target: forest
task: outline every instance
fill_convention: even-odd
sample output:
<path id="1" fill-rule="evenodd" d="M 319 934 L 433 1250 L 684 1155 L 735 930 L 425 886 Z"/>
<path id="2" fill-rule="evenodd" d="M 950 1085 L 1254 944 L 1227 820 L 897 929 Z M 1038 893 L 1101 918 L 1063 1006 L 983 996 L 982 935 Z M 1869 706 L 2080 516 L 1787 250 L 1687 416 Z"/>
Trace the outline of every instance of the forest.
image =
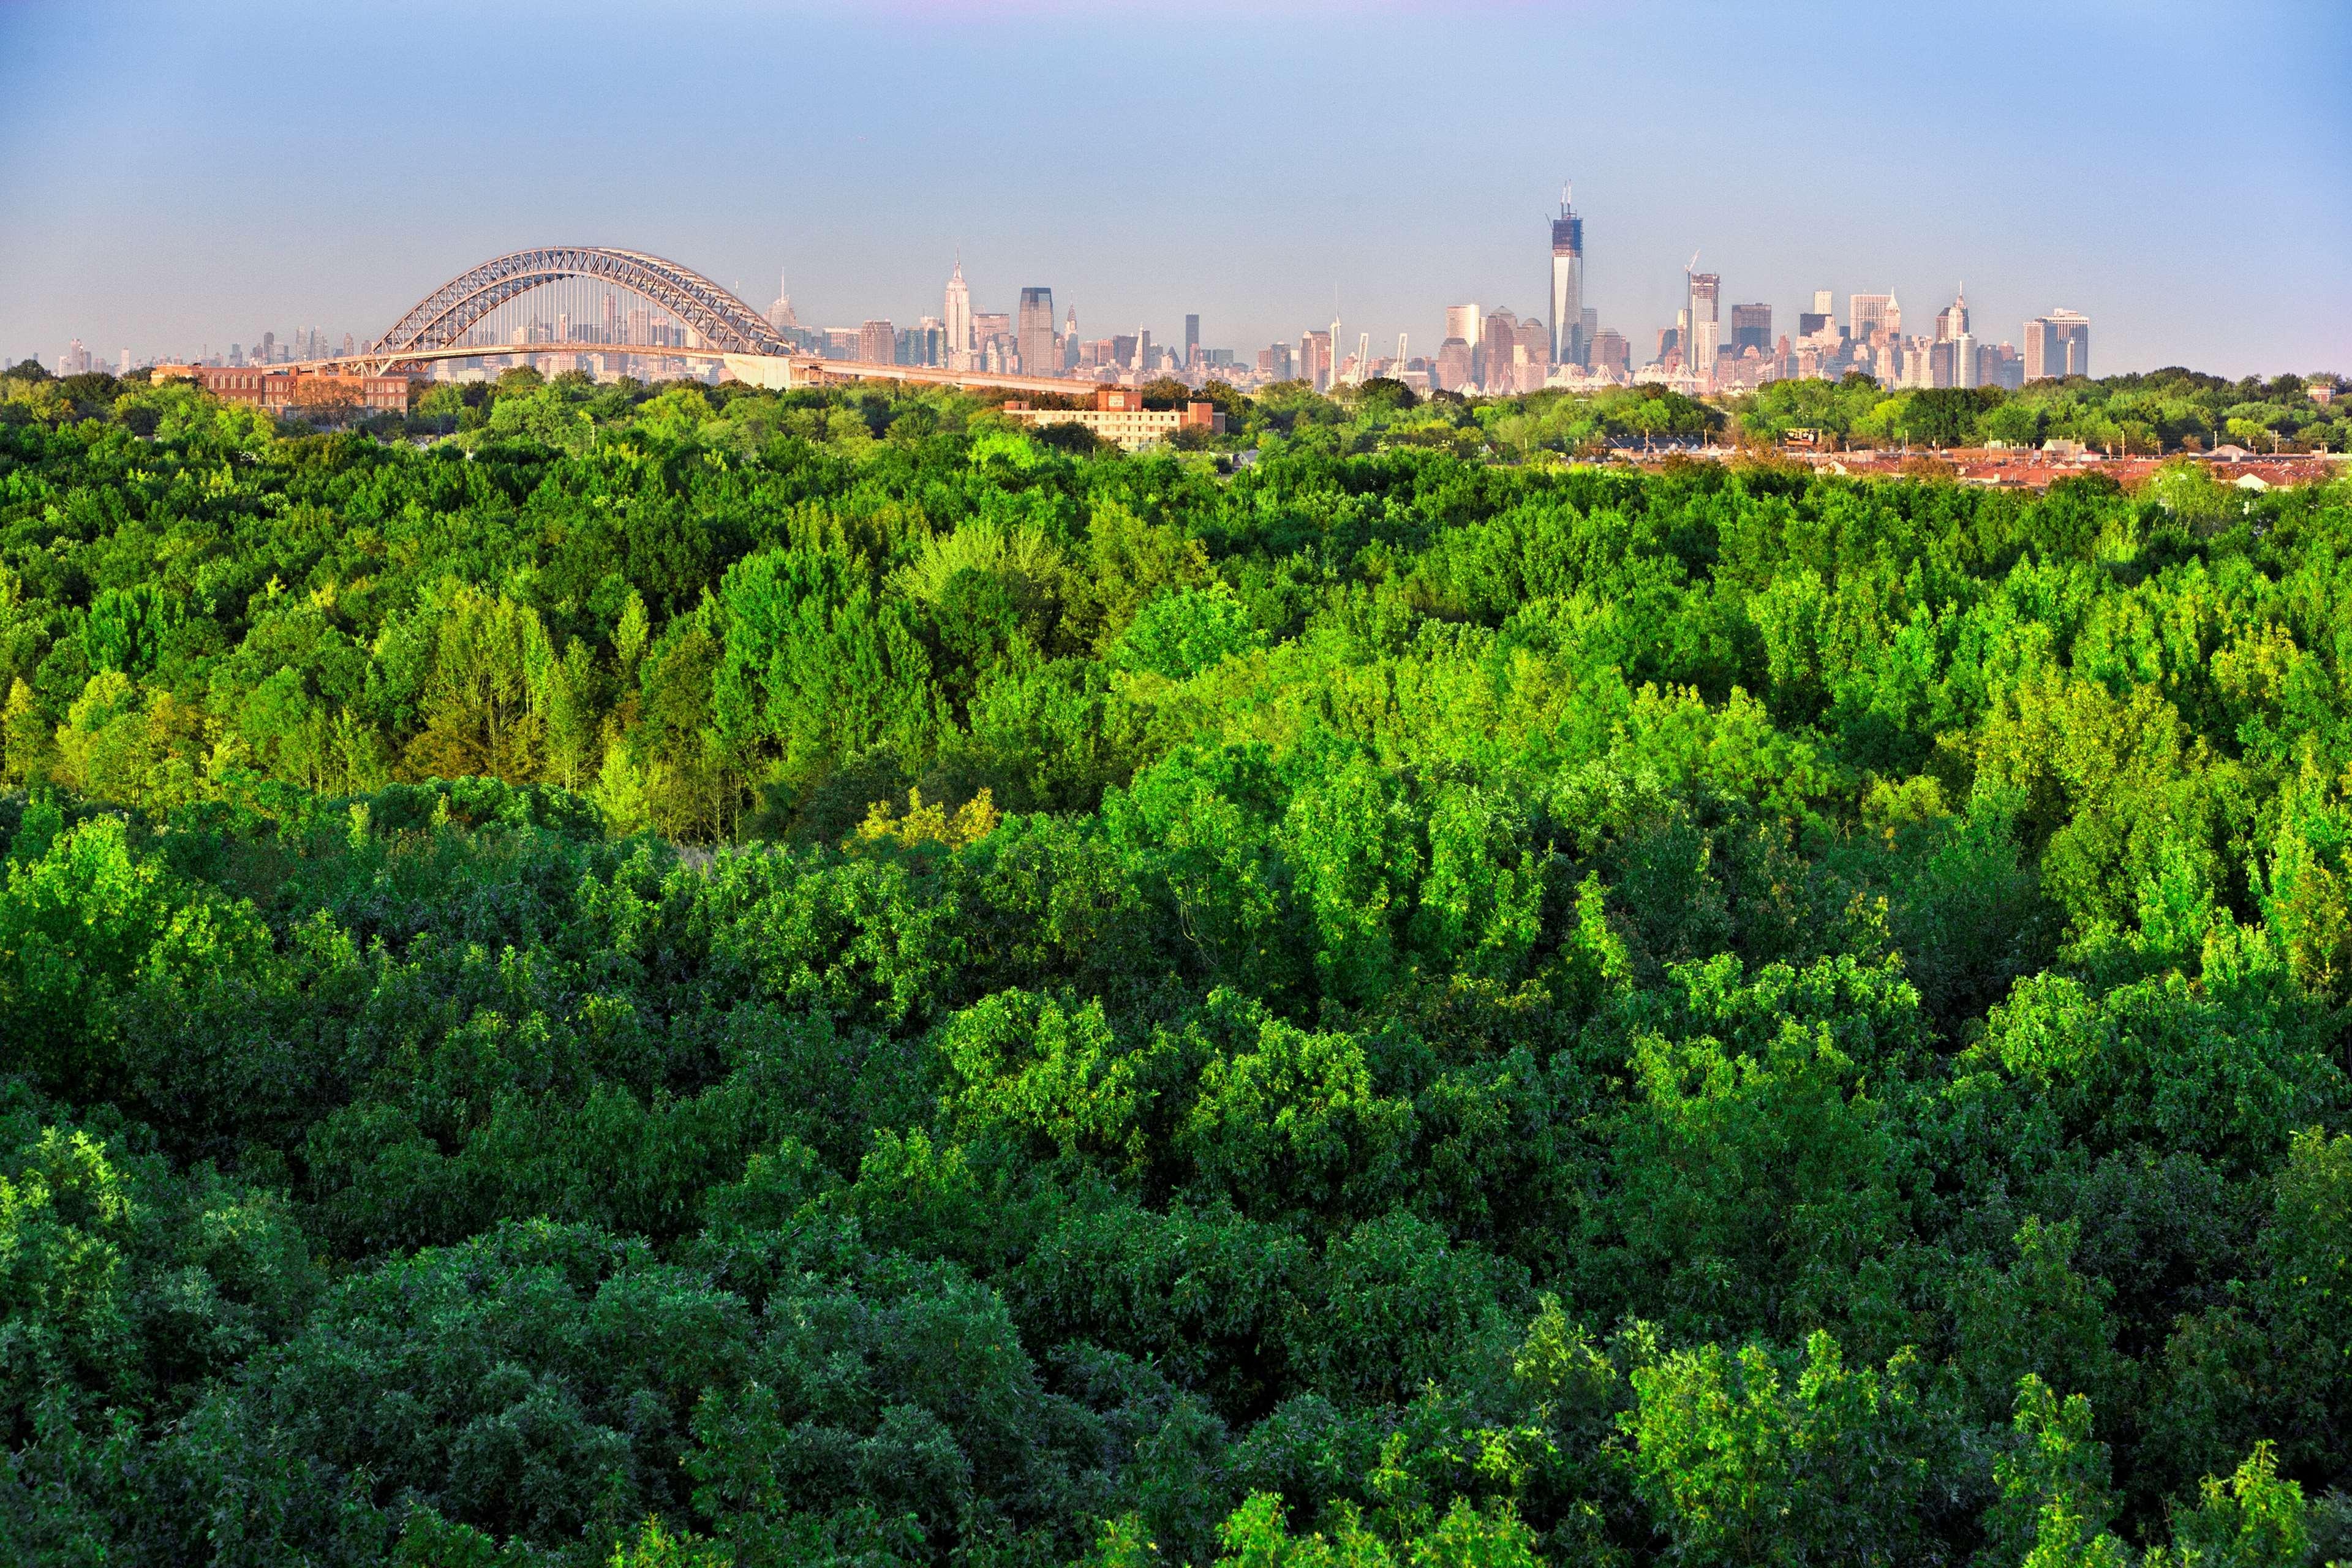
<path id="1" fill-rule="evenodd" d="M 2247 494 L 2183 460 L 2129 493 L 2094 472 L 2033 493 L 1675 458 L 1651 472 L 1581 460 L 1594 440 L 1837 426 L 1816 406 L 1623 396 L 1418 401 L 1399 387 L 1230 394 L 1227 437 L 1126 455 L 1070 426 L 1028 434 L 958 394 L 548 383 L 530 374 L 425 393 L 406 419 L 321 434 L 138 379 L 0 377 L 0 1553 L 22 1563 L 405 1564 L 430 1568 L 2303 1568 L 2352 1555 L 2352 479 Z M 1984 417 L 2137 420 L 2169 447 L 2251 421 L 2311 447 L 2345 428 L 2302 389 L 2160 374 L 1981 400 Z M 1884 395 L 1819 384 L 1783 392 L 1875 418 Z"/>

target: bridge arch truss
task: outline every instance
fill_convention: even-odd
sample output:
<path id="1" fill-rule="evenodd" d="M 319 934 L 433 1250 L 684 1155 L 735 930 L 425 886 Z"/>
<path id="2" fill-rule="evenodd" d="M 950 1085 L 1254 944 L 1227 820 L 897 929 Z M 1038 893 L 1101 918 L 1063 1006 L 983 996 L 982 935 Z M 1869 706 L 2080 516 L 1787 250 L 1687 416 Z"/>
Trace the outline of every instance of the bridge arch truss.
<path id="1" fill-rule="evenodd" d="M 647 253 L 598 247 L 546 247 L 517 251 L 483 263 L 446 282 L 412 308 L 364 353 L 381 373 L 402 363 L 404 355 L 461 347 L 469 330 L 499 308 L 541 286 L 573 279 L 592 279 L 625 289 L 668 310 L 714 351 L 753 354 L 782 354 L 788 347 L 765 318 L 734 293 L 682 265 Z"/>

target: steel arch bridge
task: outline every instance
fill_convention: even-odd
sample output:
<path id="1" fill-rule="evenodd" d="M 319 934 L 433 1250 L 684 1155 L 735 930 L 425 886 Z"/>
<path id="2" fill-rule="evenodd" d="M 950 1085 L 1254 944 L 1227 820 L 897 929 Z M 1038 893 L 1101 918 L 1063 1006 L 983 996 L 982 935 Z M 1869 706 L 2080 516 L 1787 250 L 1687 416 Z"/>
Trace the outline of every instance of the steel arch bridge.
<path id="1" fill-rule="evenodd" d="M 625 289 L 666 309 L 700 337 L 710 352 L 780 355 L 788 348 L 763 315 L 730 290 L 680 264 L 647 253 L 599 247 L 545 247 L 517 251 L 488 260 L 446 282 L 416 304 L 359 356 L 375 374 L 383 374 L 411 356 L 446 357 L 475 324 L 503 305 L 539 287 L 569 279 L 594 279 Z"/>

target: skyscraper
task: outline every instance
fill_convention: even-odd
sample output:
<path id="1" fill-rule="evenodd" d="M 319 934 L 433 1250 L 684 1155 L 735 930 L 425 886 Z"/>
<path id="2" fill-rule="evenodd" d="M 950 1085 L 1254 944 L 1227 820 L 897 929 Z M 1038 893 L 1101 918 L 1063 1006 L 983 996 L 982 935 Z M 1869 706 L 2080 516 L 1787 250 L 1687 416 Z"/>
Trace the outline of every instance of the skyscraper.
<path id="1" fill-rule="evenodd" d="M 857 355 L 858 361 L 871 364 L 889 364 L 897 363 L 897 336 L 894 325 L 887 318 L 864 321 L 859 330 Z"/>
<path id="2" fill-rule="evenodd" d="M 1771 309 L 1769 303 L 1742 303 L 1732 306 L 1730 346 L 1736 353 L 1752 346 L 1760 353 L 1769 353 L 1772 350 Z"/>
<path id="3" fill-rule="evenodd" d="M 1551 249 L 1549 288 L 1550 358 L 1553 363 L 1584 363 L 1587 344 L 1583 300 L 1584 248 L 1581 219 L 1570 204 L 1570 188 L 1563 185 L 1559 216 L 1551 222 Z"/>
<path id="4" fill-rule="evenodd" d="M 779 294 L 766 313 L 771 325 L 781 333 L 798 325 L 783 275 L 780 268 L 780 282 Z M 607 316 L 609 321 L 613 309 L 612 296 L 607 295 Z"/>
<path id="5" fill-rule="evenodd" d="M 1187 313 L 1184 318 L 1184 366 L 1189 369 L 1195 365 L 1199 358 L 1200 320 L 1198 313 Z"/>
<path id="6" fill-rule="evenodd" d="M 945 289 L 942 315 L 945 329 L 949 364 L 954 368 L 970 369 L 969 357 L 975 348 L 970 290 L 961 272 L 960 252 Z"/>
<path id="7" fill-rule="evenodd" d="M 1513 382 L 1514 350 L 1517 342 L 1517 322 L 1514 312 L 1499 306 L 1487 314 L 1483 323 L 1480 343 L 1483 366 L 1482 384 L 1488 391 L 1509 392 L 1517 390 Z"/>
<path id="8" fill-rule="evenodd" d="M 1900 331 L 1900 310 L 1894 294 L 1849 294 L 1849 336 L 1856 345 L 1868 344 L 1874 331 L 1884 329 L 1890 337 Z"/>
<path id="9" fill-rule="evenodd" d="M 1686 272 L 1686 296 L 1687 320 L 1694 331 L 1701 323 L 1717 323 L 1720 321 L 1719 308 L 1720 279 L 1717 274 Z"/>
<path id="10" fill-rule="evenodd" d="M 1297 375 L 1318 392 L 1328 390 L 1332 371 L 1332 342 L 1329 329 L 1314 329 L 1304 332 L 1299 341 Z"/>
<path id="11" fill-rule="evenodd" d="M 1063 368 L 1066 374 L 1075 373 L 1078 367 L 1080 352 L 1077 323 L 1074 305 L 1067 310 L 1062 344 L 1063 355 Z"/>
<path id="12" fill-rule="evenodd" d="M 1969 319 L 1962 283 L 1956 293 L 1954 301 L 1938 313 L 1937 320 L 1936 340 L 1939 342 L 1954 341 L 1969 332 Z"/>
<path id="13" fill-rule="evenodd" d="M 1023 374 L 1030 375 L 1056 375 L 1060 374 L 1059 357 L 1055 352 L 1051 289 L 1044 287 L 1026 287 L 1021 290 L 1018 306 L 1016 344 Z"/>
<path id="14" fill-rule="evenodd" d="M 1685 356 L 1685 370 L 1703 378 L 1712 375 L 1720 342 L 1719 293 L 1719 274 L 1686 272 L 1686 307 L 1684 315 L 1687 333 Z"/>
<path id="15" fill-rule="evenodd" d="M 1595 335 L 1591 345 L 1589 368 L 1595 372 L 1608 371 L 1622 375 L 1629 373 L 1630 345 L 1622 334 L 1612 329 L 1603 329 Z"/>
<path id="16" fill-rule="evenodd" d="M 2073 310 L 2062 309 L 2025 322 L 2022 376 L 2025 381 L 2089 374 L 2089 319 Z"/>

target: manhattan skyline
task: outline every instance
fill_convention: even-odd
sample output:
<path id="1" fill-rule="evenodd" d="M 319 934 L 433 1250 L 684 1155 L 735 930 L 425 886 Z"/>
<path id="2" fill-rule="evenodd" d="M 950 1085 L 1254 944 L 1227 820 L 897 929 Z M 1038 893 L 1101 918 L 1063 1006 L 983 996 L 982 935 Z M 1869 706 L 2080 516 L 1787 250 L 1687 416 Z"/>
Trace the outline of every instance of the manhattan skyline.
<path id="1" fill-rule="evenodd" d="M 367 84 L 456 10 L 327 16 L 267 5 L 98 11 L 22 3 L 0 8 L 0 208 L 36 218 L 0 227 L 0 353 L 184 353 L 314 323 L 368 337 L 445 277 L 516 246 L 559 241 L 628 245 L 675 258 L 764 304 L 781 266 L 804 323 L 929 315 L 959 252 L 976 310 L 1013 311 L 1023 287 L 1044 286 L 1095 335 L 1147 329 L 1165 342 L 1197 311 L 1204 342 L 1244 352 L 1341 316 L 1348 332 L 1434 350 L 1444 305 L 1464 300 L 1548 318 L 1542 237 L 1568 179 L 1586 227 L 1583 299 L 1644 358 L 1652 332 L 1673 322 L 1693 249 L 1730 301 L 1758 300 L 1790 321 L 1815 289 L 1891 293 L 1929 310 L 1964 279 L 1984 338 L 2063 305 L 2099 321 L 2101 374 L 2179 363 L 2229 375 L 2345 367 L 2352 343 L 2352 131 L 2312 109 L 2352 52 L 2352 20 L 2322 5 L 2252 6 L 2234 26 L 2299 41 L 2258 59 L 2215 48 L 2204 13 L 2114 6 L 1937 8 L 1890 21 L 1862 6 L 1805 5 L 1758 21 L 1716 10 L 1673 34 L 1688 70 L 1659 63 L 1660 25 L 1586 7 L 1202 8 L 1143 19 L 1072 5 L 982 9 L 715 6 L 667 22 L 612 8 L 505 11 L 432 68 Z M 2151 84 L 2195 82 L 2192 114 Z M 872 80 L 843 69 L 857 58 L 889 62 Z"/>

